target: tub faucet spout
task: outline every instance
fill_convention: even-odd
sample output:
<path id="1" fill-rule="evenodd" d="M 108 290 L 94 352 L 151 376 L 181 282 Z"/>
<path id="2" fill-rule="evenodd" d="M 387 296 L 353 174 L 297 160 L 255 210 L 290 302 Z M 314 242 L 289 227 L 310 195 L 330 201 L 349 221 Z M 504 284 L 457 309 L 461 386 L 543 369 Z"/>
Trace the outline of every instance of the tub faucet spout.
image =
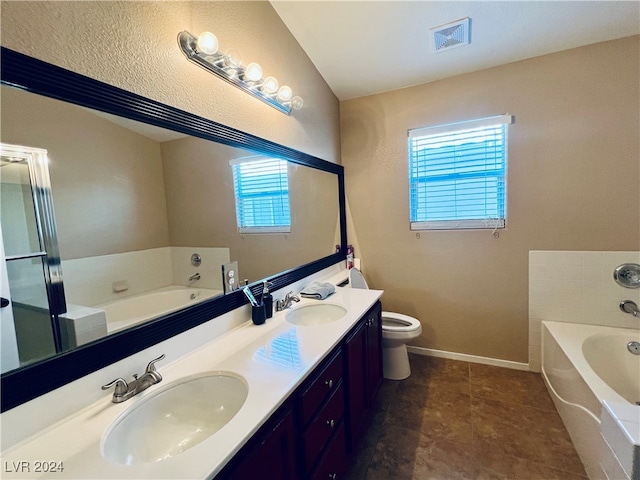
<path id="1" fill-rule="evenodd" d="M 193 282 L 199 280 L 200 280 L 201 277 L 199 273 L 195 273 L 195 274 L 189 277 L 188 280 L 189 282 Z"/>
<path id="2" fill-rule="evenodd" d="M 630 300 L 625 300 L 621 302 L 620 301 L 619 307 L 623 312 L 631 314 L 635 317 L 636 317 L 640 316 L 640 310 L 638 309 L 638 305 L 634 302 Z"/>

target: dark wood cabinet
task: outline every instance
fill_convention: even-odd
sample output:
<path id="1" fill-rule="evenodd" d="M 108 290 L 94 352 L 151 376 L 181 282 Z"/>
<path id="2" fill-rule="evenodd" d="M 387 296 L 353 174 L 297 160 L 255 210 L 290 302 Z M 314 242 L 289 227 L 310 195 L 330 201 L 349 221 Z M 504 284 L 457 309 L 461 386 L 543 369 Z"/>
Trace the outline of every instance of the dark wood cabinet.
<path id="1" fill-rule="evenodd" d="M 296 470 L 295 456 L 295 448 L 296 432 L 294 418 L 289 406 L 285 406 L 276 413 L 241 450 L 215 479 L 242 480 L 268 478 L 287 480 L 293 480 L 298 478 Z"/>
<path id="2" fill-rule="evenodd" d="M 343 345 L 345 360 L 345 379 L 347 386 L 347 406 L 346 410 L 347 424 L 346 440 L 348 451 L 352 451 L 353 447 L 363 428 L 367 410 L 372 407 L 376 395 L 382 383 L 382 340 L 381 307 L 379 301 L 351 331 L 345 338 Z"/>
<path id="3" fill-rule="evenodd" d="M 382 384 L 383 378 L 382 347 L 382 328 L 381 305 L 379 302 L 365 315 L 365 322 L 367 329 L 366 359 L 367 377 L 367 406 L 371 407 L 374 400 Z"/>
<path id="4" fill-rule="evenodd" d="M 345 433 L 345 427 L 341 424 L 332 441 L 329 445 L 324 456 L 319 463 L 318 467 L 313 474 L 311 478 L 314 480 L 338 480 L 343 478 L 347 468 L 347 455 Z"/>
<path id="5" fill-rule="evenodd" d="M 337 429 L 342 427 L 344 412 L 344 391 L 341 384 L 331 398 L 327 405 L 307 428 L 302 436 L 301 444 L 303 448 L 303 453 L 301 456 L 303 476 L 306 476 L 316 465 L 318 460 L 330 442 Z"/>
<path id="6" fill-rule="evenodd" d="M 299 413 L 300 421 L 300 425 L 306 426 L 314 415 L 331 394 L 337 389 L 343 378 L 343 372 L 342 349 L 338 348 L 321 365 L 300 388 L 297 395 L 297 409 Z"/>
<path id="7" fill-rule="evenodd" d="M 348 450 L 351 451 L 356 438 L 360 435 L 363 425 L 368 402 L 367 387 L 367 340 L 368 328 L 363 320 L 356 327 L 346 338 L 344 343 L 345 361 L 346 382 L 348 386 L 347 391 L 347 396 L 346 421 L 347 425 L 346 440 L 348 446 Z"/>
<path id="8" fill-rule="evenodd" d="M 280 480 L 299 479 L 341 479 L 346 471 L 348 454 L 361 433 L 367 411 L 371 407 L 382 382 L 382 346 L 381 305 L 378 301 L 350 331 L 341 342 L 311 374 L 284 404 L 225 467 L 216 479 L 238 479 L 271 478 Z"/>
<path id="9" fill-rule="evenodd" d="M 299 421 L 298 428 L 300 435 L 299 470 L 302 478 L 308 478 L 311 473 L 317 466 L 319 460 L 323 455 L 338 429 L 342 424 L 345 408 L 343 378 L 343 365 L 342 348 L 338 347 L 318 369 L 319 373 L 314 373 L 301 387 L 297 396 L 297 406 Z"/>

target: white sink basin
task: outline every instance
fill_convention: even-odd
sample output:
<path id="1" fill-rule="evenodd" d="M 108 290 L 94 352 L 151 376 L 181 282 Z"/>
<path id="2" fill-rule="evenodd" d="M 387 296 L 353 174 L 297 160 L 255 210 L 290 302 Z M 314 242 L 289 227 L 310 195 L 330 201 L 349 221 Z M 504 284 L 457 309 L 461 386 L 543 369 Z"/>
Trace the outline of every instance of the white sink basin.
<path id="1" fill-rule="evenodd" d="M 346 308 L 338 304 L 330 303 L 315 303 L 296 307 L 287 313 L 285 317 L 289 323 L 299 326 L 315 326 L 322 325 L 334 322 L 344 317 L 347 312 Z"/>
<path id="2" fill-rule="evenodd" d="M 248 395 L 248 385 L 242 377 L 229 372 L 213 372 L 191 377 L 173 383 L 129 410 L 112 424 L 103 437 L 101 448 L 102 456 L 113 462 L 128 465 L 160 461 L 179 454 L 205 440 L 226 425 L 238 412 L 243 405 Z"/>

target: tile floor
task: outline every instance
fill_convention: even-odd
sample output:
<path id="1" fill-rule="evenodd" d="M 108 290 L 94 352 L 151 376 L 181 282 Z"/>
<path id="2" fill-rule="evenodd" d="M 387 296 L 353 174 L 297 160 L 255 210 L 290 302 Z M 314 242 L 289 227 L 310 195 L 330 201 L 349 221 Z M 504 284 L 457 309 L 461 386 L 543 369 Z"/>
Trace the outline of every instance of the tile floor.
<path id="1" fill-rule="evenodd" d="M 412 479 L 427 480 L 471 479 L 484 480 L 586 480 L 587 476 L 539 374 L 477 364 L 410 354 L 413 375 L 402 381 L 385 380 L 377 399 L 377 405 L 368 418 L 368 425 L 352 457 L 347 480 L 375 479 L 392 480 Z"/>

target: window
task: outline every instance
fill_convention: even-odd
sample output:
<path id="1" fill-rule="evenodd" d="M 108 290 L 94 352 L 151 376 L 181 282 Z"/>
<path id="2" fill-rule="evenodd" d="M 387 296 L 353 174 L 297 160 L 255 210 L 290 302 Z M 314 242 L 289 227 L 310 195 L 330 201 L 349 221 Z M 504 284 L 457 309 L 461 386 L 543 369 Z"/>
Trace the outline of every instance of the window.
<path id="1" fill-rule="evenodd" d="M 250 157 L 230 161 L 233 171 L 237 222 L 239 233 L 285 233 L 291 231 L 291 224 L 288 185 L 287 161 L 263 157 Z"/>
<path id="2" fill-rule="evenodd" d="M 507 125 L 513 122 L 509 114 L 476 120 L 408 131 L 409 149 L 410 221 L 412 230 L 430 229 L 505 228 L 507 141 Z"/>

